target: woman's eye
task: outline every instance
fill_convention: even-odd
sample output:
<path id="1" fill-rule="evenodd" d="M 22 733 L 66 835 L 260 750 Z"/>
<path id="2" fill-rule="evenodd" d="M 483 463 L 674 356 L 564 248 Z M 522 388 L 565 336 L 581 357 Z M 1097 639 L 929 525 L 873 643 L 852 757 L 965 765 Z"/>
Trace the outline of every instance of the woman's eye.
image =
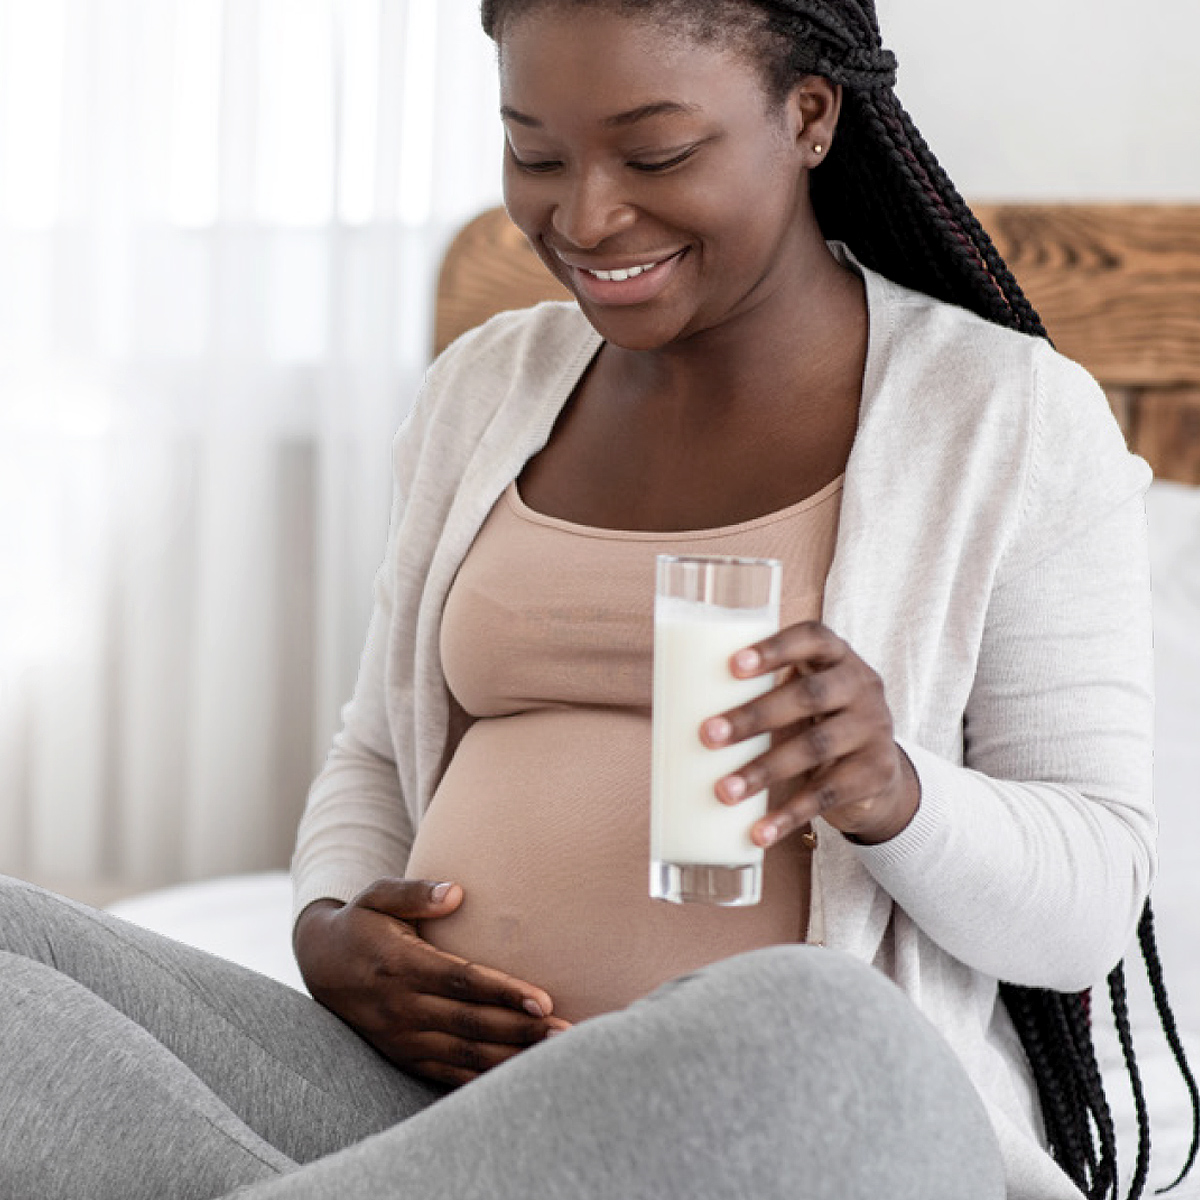
<path id="1" fill-rule="evenodd" d="M 662 172 L 681 164 L 692 156 L 695 151 L 694 146 L 664 160 L 654 161 L 630 161 L 629 166 L 635 170 L 645 173 Z"/>
<path id="2" fill-rule="evenodd" d="M 690 147 L 663 160 L 629 160 L 628 164 L 630 168 L 638 172 L 650 174 L 664 172 L 683 163 L 695 153 L 696 147 Z M 522 158 L 510 146 L 508 151 L 512 164 L 520 171 L 531 174 L 547 174 L 560 169 L 563 165 L 562 161 L 554 159 Z"/>
<path id="3" fill-rule="evenodd" d="M 521 171 L 536 174 L 546 173 L 556 169 L 562 164 L 557 160 L 525 160 L 520 158 L 510 148 L 510 157 L 513 164 Z"/>

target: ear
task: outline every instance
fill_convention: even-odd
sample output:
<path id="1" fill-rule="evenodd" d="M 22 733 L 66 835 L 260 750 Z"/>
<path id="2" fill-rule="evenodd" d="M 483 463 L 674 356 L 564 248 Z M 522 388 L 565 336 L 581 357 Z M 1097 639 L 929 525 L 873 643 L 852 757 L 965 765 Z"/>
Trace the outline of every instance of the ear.
<path id="1" fill-rule="evenodd" d="M 842 105 L 843 91 L 841 85 L 835 84 L 821 76 L 811 75 L 803 78 L 793 89 L 788 98 L 788 110 L 797 150 L 804 165 L 809 168 L 817 167 L 826 159 L 835 135 Z"/>

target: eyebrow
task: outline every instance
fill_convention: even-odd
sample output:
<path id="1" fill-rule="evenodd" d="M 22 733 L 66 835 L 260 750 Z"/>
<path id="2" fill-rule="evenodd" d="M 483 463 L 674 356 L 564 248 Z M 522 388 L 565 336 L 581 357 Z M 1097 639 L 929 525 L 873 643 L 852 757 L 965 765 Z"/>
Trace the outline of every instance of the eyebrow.
<path id="1" fill-rule="evenodd" d="M 603 123 L 606 127 L 615 128 L 626 127 L 653 117 L 675 115 L 684 115 L 700 111 L 699 105 L 670 101 L 662 101 L 648 104 L 605 118 Z M 541 128 L 543 123 L 533 117 L 520 112 L 504 104 L 499 111 L 502 119 L 531 128 Z"/>

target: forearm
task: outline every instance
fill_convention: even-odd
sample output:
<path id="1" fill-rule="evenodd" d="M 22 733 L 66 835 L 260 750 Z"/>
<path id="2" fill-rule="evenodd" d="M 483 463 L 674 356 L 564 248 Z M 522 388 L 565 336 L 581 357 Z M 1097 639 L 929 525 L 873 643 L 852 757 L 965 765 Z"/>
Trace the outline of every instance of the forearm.
<path id="1" fill-rule="evenodd" d="M 1101 980 L 1126 950 L 1148 892 L 1153 872 L 1153 819 L 1147 812 L 1090 798 L 1057 784 L 1005 782 L 953 765 L 913 746 L 908 748 L 922 784 L 922 803 L 912 823 L 892 841 L 855 850 L 875 878 L 928 936 L 961 961 L 982 972 L 1025 985 L 1064 991 L 1079 990 Z"/>
<path id="2" fill-rule="evenodd" d="M 972 967 L 1014 982 L 1065 990 L 1086 987 L 1103 977 L 1126 949 L 1153 878 L 1155 827 L 1151 795 L 1153 706 L 1148 565 L 1142 499 L 1136 495 L 1077 531 L 1075 536 L 995 587 L 962 728 L 962 768 L 943 743 L 940 756 L 920 747 L 918 737 L 902 739 L 921 780 L 922 804 L 910 826 L 885 846 L 857 849 L 868 869 L 929 936 Z"/>
<path id="3" fill-rule="evenodd" d="M 372 759 L 369 755 L 343 756 L 336 748 L 322 773 L 315 782 L 299 827 L 292 867 L 295 917 L 314 901 L 324 898 L 347 902 L 378 878 L 403 875 L 414 835 L 401 792 L 394 762 Z"/>

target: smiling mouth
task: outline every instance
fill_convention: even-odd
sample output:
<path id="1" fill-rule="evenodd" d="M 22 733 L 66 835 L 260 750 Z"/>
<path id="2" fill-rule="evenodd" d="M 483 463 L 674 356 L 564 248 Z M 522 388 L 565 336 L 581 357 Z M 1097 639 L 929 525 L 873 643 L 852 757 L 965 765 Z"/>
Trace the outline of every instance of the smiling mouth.
<path id="1" fill-rule="evenodd" d="M 568 274 L 568 287 L 582 303 L 605 308 L 637 306 L 655 300 L 670 283 L 680 262 L 689 251 L 685 247 L 661 258 L 651 259 L 625 267 L 604 269 L 585 266 L 577 261 L 572 262 L 569 256 L 557 255 Z"/>
<path id="2" fill-rule="evenodd" d="M 604 281 L 624 281 L 650 270 L 666 259 L 626 268 L 609 271 L 581 268 L 594 277 Z"/>
<path id="3" fill-rule="evenodd" d="M 624 282 L 651 271 L 678 258 L 684 252 L 681 250 L 657 259 L 628 267 L 609 270 L 595 269 L 567 262 L 568 266 L 594 279 L 604 282 Z"/>

